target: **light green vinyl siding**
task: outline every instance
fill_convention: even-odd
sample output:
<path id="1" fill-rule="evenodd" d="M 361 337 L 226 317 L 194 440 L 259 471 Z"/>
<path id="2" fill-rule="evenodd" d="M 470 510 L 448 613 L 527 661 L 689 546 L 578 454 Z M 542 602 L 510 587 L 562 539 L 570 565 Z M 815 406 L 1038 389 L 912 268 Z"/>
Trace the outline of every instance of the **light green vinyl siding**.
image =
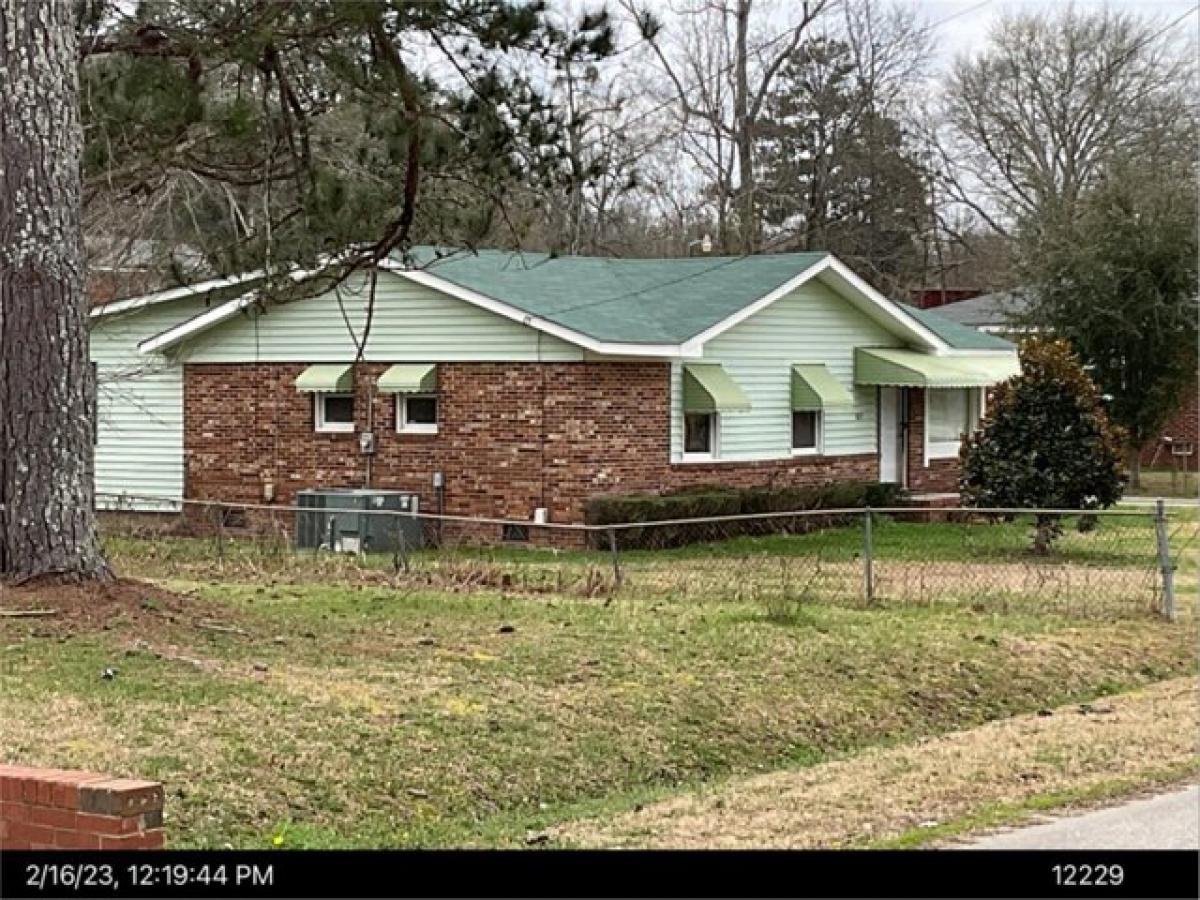
<path id="1" fill-rule="evenodd" d="M 582 359 L 581 349 L 529 327 L 390 273 L 379 273 L 366 359 L 379 362 L 433 361 L 573 361 Z M 273 307 L 248 322 L 249 315 L 237 316 L 183 345 L 178 354 L 188 363 L 283 362 L 331 363 L 354 360 L 355 348 L 334 292 Z M 358 282 L 342 288 L 342 304 L 357 336 L 363 333 L 367 295 Z"/>
<path id="2" fill-rule="evenodd" d="M 182 370 L 173 360 L 137 354 L 137 343 L 205 311 L 204 299 L 190 297 L 140 311 L 115 314 L 91 319 L 90 358 L 97 365 L 98 431 L 95 460 L 95 486 L 98 494 L 163 498 L 175 501 L 183 497 L 183 449 Z M 160 505 L 129 500 L 121 504 L 141 509 L 162 509 Z M 97 504 L 106 508 L 117 504 L 100 496 Z"/>
<path id="3" fill-rule="evenodd" d="M 725 413 L 720 416 L 719 460 L 752 460 L 789 458 L 791 454 L 791 381 L 793 364 L 821 363 L 853 397 L 854 405 L 824 411 L 824 452 L 827 456 L 876 452 L 875 390 L 853 386 L 854 347 L 859 346 L 901 346 L 900 341 L 823 284 L 811 281 L 712 340 L 704 347 L 703 361 L 718 362 L 749 397 L 753 408 L 745 413 Z M 671 449 L 673 462 L 682 459 L 682 363 L 672 364 L 672 410 Z"/>

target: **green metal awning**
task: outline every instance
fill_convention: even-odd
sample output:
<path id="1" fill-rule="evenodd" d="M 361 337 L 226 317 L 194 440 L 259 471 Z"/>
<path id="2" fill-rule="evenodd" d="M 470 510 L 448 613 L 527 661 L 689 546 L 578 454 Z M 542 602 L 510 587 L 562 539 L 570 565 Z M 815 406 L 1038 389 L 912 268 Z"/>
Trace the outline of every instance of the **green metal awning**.
<path id="1" fill-rule="evenodd" d="M 307 367 L 297 378 L 295 384 L 298 391 L 309 392 L 348 393 L 353 391 L 353 366 L 349 364 L 320 364 Z"/>
<path id="2" fill-rule="evenodd" d="M 399 364 L 391 366 L 377 380 L 377 389 L 382 393 L 433 393 L 437 387 L 437 369 L 435 364 Z"/>
<path id="3" fill-rule="evenodd" d="M 792 410 L 816 410 L 854 405 L 851 395 L 823 364 L 798 364 L 792 366 L 791 394 Z"/>
<path id="4" fill-rule="evenodd" d="M 751 407 L 748 397 L 718 363 L 689 363 L 684 365 L 683 380 L 683 399 L 685 412 L 721 412 L 748 411 Z"/>
<path id="5" fill-rule="evenodd" d="M 855 383 L 861 385 L 901 386 L 938 388 L 979 387 L 1000 383 L 1020 372 L 1016 353 L 943 356 L 936 356 L 909 350 L 874 348 L 855 348 Z"/>

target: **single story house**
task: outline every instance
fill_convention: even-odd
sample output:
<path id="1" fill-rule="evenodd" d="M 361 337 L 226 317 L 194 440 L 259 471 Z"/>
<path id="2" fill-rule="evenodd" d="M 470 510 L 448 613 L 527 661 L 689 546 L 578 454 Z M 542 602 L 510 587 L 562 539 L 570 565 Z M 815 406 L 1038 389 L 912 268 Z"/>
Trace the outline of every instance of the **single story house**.
<path id="1" fill-rule="evenodd" d="M 418 268 L 389 259 L 334 291 L 264 308 L 253 302 L 253 273 L 112 302 L 92 310 L 91 354 L 100 376 L 96 475 L 99 503 L 149 509 L 189 499 L 290 504 L 302 488 L 363 487 L 415 491 L 425 512 L 578 523 L 586 498 L 605 493 L 658 492 L 690 486 L 818 483 L 841 480 L 891 480 L 918 492 L 955 491 L 960 438 L 981 414 L 985 389 L 1019 370 L 1012 344 L 888 299 L 828 253 L 803 253 L 724 258 L 609 259 L 484 251 L 438 258 L 428 251 Z M 368 284 L 375 277 L 375 304 L 367 327 Z M 357 341 L 366 341 L 361 363 L 355 364 Z"/>

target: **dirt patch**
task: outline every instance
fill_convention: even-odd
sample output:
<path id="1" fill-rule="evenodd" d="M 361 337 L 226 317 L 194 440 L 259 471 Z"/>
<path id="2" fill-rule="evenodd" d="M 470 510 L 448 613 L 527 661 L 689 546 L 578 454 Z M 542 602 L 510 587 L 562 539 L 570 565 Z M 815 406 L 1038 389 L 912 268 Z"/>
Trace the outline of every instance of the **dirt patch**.
<path id="1" fill-rule="evenodd" d="M 177 622 L 193 623 L 218 619 L 229 622 L 230 608 L 199 598 L 178 594 L 149 583 L 131 579 L 118 579 L 100 583 L 35 583 L 16 587 L 0 584 L 0 627 L 18 628 L 21 624 L 38 634 L 53 635 L 125 628 L 144 634 Z"/>
<path id="2" fill-rule="evenodd" d="M 1109 785 L 1124 785 L 1125 791 L 1196 773 L 1195 738 L 1200 717 L 1194 677 L 1166 681 L 1141 691 L 1009 719 L 909 745 L 871 751 L 852 759 L 731 782 L 715 789 L 658 803 L 605 821 L 585 820 L 558 827 L 554 836 L 570 844 L 597 847 L 702 848 L 825 848 L 883 844 L 919 829 L 941 829 L 948 837 L 960 832 L 954 821 L 988 821 L 987 811 L 1042 807 L 1046 797 L 1060 796 L 1064 805 L 1074 797 L 1100 796 Z"/>

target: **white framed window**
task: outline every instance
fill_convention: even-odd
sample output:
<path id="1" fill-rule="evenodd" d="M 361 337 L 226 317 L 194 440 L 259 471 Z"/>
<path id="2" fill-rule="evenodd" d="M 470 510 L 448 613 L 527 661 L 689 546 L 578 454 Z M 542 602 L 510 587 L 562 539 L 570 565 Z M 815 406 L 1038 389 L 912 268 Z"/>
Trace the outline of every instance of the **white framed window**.
<path id="1" fill-rule="evenodd" d="M 687 461 L 697 461 L 712 460 L 717 457 L 718 447 L 719 415 L 715 412 L 684 412 L 684 435 L 683 458 Z"/>
<path id="2" fill-rule="evenodd" d="M 434 434 L 438 429 L 438 402 L 436 394 L 398 394 L 396 396 L 396 430 L 401 433 Z"/>
<path id="3" fill-rule="evenodd" d="M 925 389 L 925 439 L 926 461 L 934 459 L 957 458 L 963 437 L 973 429 L 979 415 L 980 403 L 978 390 L 965 388 L 961 389 Z"/>
<path id="4" fill-rule="evenodd" d="M 326 393 L 313 393 L 315 431 L 339 433 L 351 432 L 355 431 L 354 412 L 354 396 L 350 394 Z"/>
<path id="5" fill-rule="evenodd" d="M 808 455 L 818 455 L 822 452 L 823 430 L 823 413 L 818 410 L 794 410 L 792 414 L 792 437 L 791 444 L 793 456 Z"/>

